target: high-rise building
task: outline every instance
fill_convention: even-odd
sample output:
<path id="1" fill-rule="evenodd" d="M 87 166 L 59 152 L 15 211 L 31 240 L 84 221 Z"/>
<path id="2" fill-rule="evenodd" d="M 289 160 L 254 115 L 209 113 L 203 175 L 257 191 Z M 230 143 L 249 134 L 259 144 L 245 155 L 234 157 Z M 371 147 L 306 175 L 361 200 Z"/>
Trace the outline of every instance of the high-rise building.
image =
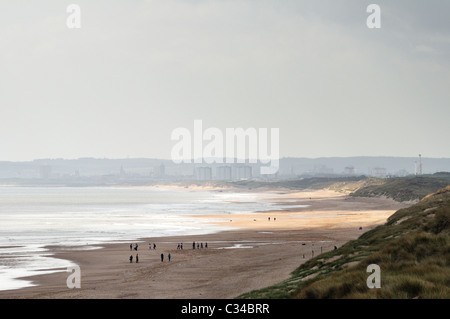
<path id="1" fill-rule="evenodd" d="M 232 171 L 231 166 L 220 166 L 216 168 L 216 179 L 221 180 L 231 180 L 232 178 Z"/>
<path id="2" fill-rule="evenodd" d="M 244 179 L 251 179 L 252 177 L 252 167 L 247 165 L 237 165 L 239 166 L 234 166 L 234 178 L 239 180 Z"/>
<path id="3" fill-rule="evenodd" d="M 212 178 L 212 171 L 211 167 L 198 167 L 196 168 L 195 169 L 195 176 L 197 180 L 202 181 L 211 180 Z"/>

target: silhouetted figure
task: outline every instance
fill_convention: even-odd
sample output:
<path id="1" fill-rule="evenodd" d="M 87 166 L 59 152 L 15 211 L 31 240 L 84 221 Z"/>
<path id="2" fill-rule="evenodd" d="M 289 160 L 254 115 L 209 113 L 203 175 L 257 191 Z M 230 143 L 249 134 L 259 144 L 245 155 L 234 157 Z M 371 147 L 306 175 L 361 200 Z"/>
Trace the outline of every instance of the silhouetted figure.
<path id="1" fill-rule="evenodd" d="M 161 262 L 165 261 L 164 260 L 164 255 L 165 254 L 161 253 Z"/>

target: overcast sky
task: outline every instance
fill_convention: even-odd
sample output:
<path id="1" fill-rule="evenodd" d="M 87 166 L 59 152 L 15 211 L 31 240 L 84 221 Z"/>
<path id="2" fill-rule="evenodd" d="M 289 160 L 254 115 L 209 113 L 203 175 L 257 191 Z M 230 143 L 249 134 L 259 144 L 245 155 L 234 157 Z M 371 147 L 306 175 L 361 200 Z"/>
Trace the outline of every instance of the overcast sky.
<path id="1" fill-rule="evenodd" d="M 204 128 L 280 128 L 280 157 L 392 156 L 450 157 L 450 1 L 366 1 L 234 0 L 84 1 L 0 1 L 0 160 L 30 160 L 40 158 L 108 157 L 112 158 L 145 157 L 170 159 L 172 146 L 171 133 L 175 128 L 184 127 L 192 131 L 194 120 L 202 119 Z M 381 29 L 368 29 L 366 7 L 373 2 L 381 7 Z M 65 23 L 69 15 L 65 10 L 71 2 L 81 7 L 81 29 L 69 29 Z"/>

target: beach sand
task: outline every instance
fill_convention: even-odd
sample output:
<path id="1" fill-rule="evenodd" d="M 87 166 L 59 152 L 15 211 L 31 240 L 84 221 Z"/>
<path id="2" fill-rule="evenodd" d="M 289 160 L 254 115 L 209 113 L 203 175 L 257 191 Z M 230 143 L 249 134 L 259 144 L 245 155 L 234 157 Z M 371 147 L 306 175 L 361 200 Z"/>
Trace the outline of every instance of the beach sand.
<path id="1" fill-rule="evenodd" d="M 81 288 L 68 289 L 66 281 L 70 273 L 63 269 L 59 272 L 27 278 L 38 286 L 0 292 L 0 298 L 90 298 L 99 299 L 122 298 L 191 299 L 203 298 L 212 299 L 224 299 L 233 298 L 243 293 L 278 283 L 289 277 L 291 272 L 310 258 L 356 238 L 364 232 L 382 223 L 398 209 L 408 205 L 383 198 L 352 198 L 343 193 L 322 190 L 308 192 L 284 193 L 282 200 L 289 206 L 282 211 L 246 214 L 199 216 L 211 223 L 236 229 L 206 235 L 147 238 L 138 240 L 139 251 L 130 251 L 130 243 L 111 243 L 94 250 L 81 250 L 68 247 L 50 247 L 55 257 L 70 260 L 80 266 Z M 192 249 L 192 242 L 208 243 L 208 248 Z M 139 263 L 129 263 L 129 255 L 135 256 L 139 253 Z M 288 208 L 294 204 L 311 205 L 303 208 Z M 149 242 L 156 244 L 156 249 L 148 249 Z M 183 243 L 183 250 L 177 249 L 178 243 Z M 172 257 L 169 263 L 167 256 L 169 252 Z M 161 252 L 165 258 L 161 263 Z"/>

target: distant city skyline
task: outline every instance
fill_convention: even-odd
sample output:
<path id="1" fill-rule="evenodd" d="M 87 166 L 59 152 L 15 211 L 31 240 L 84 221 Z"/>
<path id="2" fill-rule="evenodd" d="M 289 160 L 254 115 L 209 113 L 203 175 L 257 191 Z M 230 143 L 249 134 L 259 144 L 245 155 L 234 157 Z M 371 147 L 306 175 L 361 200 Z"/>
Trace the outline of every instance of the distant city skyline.
<path id="1" fill-rule="evenodd" d="M 448 138 L 450 134 L 450 34 L 450 1 L 408 1 L 301 0 L 221 1 L 217 0 L 143 1 L 73 1 L 80 7 L 81 29 L 67 28 L 67 3 L 55 0 L 44 0 L 37 2 L 1 2 L 0 10 L 0 161 L 28 161 L 45 158 L 147 158 L 170 159 L 172 146 L 171 133 L 177 127 L 193 128 L 194 120 L 202 120 L 205 128 L 279 128 L 279 158 L 294 157 L 304 158 L 370 156 L 417 157 L 419 153 L 425 158 L 450 158 Z M 381 29 L 371 29 L 366 26 L 367 5 L 377 3 L 381 10 Z"/>
<path id="2" fill-rule="evenodd" d="M 41 180 L 50 180 L 54 182 L 87 183 L 102 181 L 108 183 L 129 181 L 142 183 L 158 180 L 230 180 L 253 179 L 289 179 L 308 176 L 328 177 L 339 176 L 359 176 L 364 175 L 382 178 L 392 176 L 405 176 L 433 174 L 439 172 L 450 172 L 450 158 L 443 158 L 395 157 L 330 157 L 313 159 L 303 158 L 281 158 L 278 173 L 269 175 L 262 174 L 260 168 L 264 164 L 256 163 L 183 163 L 177 164 L 170 160 L 137 158 L 123 159 L 105 159 L 85 158 L 73 160 L 57 159 L 43 159 L 25 162 L 10 162 L 0 161 L 0 180 L 7 183 L 12 182 L 37 183 Z"/>

